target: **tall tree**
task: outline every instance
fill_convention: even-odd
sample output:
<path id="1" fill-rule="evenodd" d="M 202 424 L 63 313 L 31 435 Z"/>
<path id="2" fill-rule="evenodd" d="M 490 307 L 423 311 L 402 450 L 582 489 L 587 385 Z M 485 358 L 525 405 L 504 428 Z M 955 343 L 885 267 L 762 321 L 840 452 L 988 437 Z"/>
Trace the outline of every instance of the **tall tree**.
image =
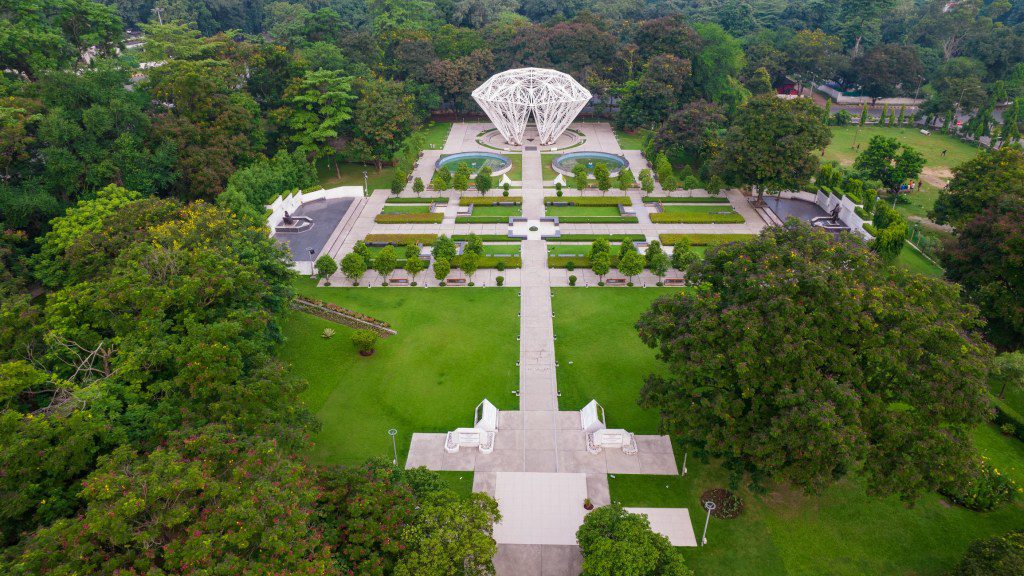
<path id="1" fill-rule="evenodd" d="M 918 177 L 925 164 L 925 159 L 918 151 L 894 138 L 876 135 L 872 137 L 866 149 L 859 153 L 854 164 L 856 168 L 872 179 L 879 180 L 892 193 L 898 193 L 900 186 Z"/>
<path id="2" fill-rule="evenodd" d="M 398 152 L 403 142 L 412 132 L 416 120 L 413 108 L 413 97 L 407 93 L 402 83 L 375 77 L 361 80 L 356 84 L 360 95 L 353 112 L 353 139 L 349 145 L 348 154 L 361 161 L 374 163 L 378 170 Z"/>
<path id="3" fill-rule="evenodd" d="M 822 110 L 808 99 L 782 100 L 770 95 L 753 98 L 739 110 L 736 120 L 726 134 L 722 152 L 718 155 L 717 168 L 733 184 L 753 186 L 760 198 L 765 191 L 774 192 L 789 189 L 798 189 L 809 181 L 817 170 L 818 156 L 813 151 L 826 148 L 831 138 Z"/>
<path id="4" fill-rule="evenodd" d="M 974 158 L 954 168 L 953 177 L 945 189 L 941 190 L 937 199 L 931 216 L 936 222 L 959 227 L 990 207 L 1002 204 L 1024 202 L 1024 153 L 1018 148 L 1008 146 L 995 150 L 986 150 Z"/>
<path id="5" fill-rule="evenodd" d="M 284 93 L 285 106 L 277 111 L 278 116 L 290 133 L 289 139 L 298 145 L 296 149 L 311 159 L 317 159 L 331 154 L 334 150 L 330 143 L 340 135 L 343 127 L 352 117 L 351 103 L 355 97 L 352 91 L 352 78 L 344 75 L 340 71 L 321 70 L 307 71 L 304 76 L 294 79 Z M 335 158 L 335 168 L 340 178 L 340 172 Z"/>
<path id="6" fill-rule="evenodd" d="M 991 351 L 979 333 L 977 309 L 961 302 L 956 286 L 891 266 L 883 266 L 858 239 L 848 236 L 836 238 L 792 219 L 781 227 L 769 228 L 752 241 L 722 245 L 689 268 L 688 281 L 699 289 L 658 299 L 636 325 L 642 339 L 667 365 L 667 372 L 649 376 L 641 394 L 642 405 L 659 409 L 670 433 L 684 445 L 722 460 L 737 481 L 745 476 L 757 486 L 781 477 L 810 491 L 819 491 L 854 471 L 865 477 L 871 493 L 898 494 L 907 501 L 954 478 L 964 478 L 974 461 L 970 433 L 988 414 L 984 388 Z"/>
<path id="7" fill-rule="evenodd" d="M 625 574 L 636 576 L 690 576 L 694 574 L 686 566 L 682 556 L 671 544 L 666 537 L 653 531 L 646 516 L 628 512 L 617 504 L 599 508 L 587 514 L 583 524 L 577 531 L 577 538 L 583 558 L 582 576 L 614 576 Z"/>

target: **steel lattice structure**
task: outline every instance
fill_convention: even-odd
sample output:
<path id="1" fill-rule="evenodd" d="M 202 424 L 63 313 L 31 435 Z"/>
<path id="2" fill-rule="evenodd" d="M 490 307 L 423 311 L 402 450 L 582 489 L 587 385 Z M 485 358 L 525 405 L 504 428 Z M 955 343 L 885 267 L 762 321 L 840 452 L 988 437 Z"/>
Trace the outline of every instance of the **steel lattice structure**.
<path id="1" fill-rule="evenodd" d="M 591 93 L 567 74 L 555 70 L 539 68 L 521 68 L 508 70 L 494 75 L 473 91 L 472 96 L 510 145 L 522 145 L 524 133 L 532 114 L 536 123 L 542 145 L 552 144 L 566 129 L 591 98 Z"/>

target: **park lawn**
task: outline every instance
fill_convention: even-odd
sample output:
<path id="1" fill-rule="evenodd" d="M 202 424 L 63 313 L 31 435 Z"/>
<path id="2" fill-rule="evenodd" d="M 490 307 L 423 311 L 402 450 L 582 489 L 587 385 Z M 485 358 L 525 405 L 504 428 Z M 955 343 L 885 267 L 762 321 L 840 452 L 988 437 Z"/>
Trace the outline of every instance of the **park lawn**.
<path id="1" fill-rule="evenodd" d="M 433 122 L 428 125 L 420 129 L 418 133 L 424 136 L 425 140 L 424 144 L 426 149 L 442 149 L 446 141 L 452 127 L 452 122 Z"/>
<path id="2" fill-rule="evenodd" d="M 542 177 L 545 182 L 547 182 L 555 179 L 558 174 L 552 166 L 552 161 L 562 154 L 560 153 L 541 154 L 542 172 Z M 569 179 L 566 177 L 567 183 Z"/>
<path id="3" fill-rule="evenodd" d="M 546 216 L 556 216 L 560 217 L 567 216 L 612 216 L 617 217 L 621 215 L 617 206 L 546 206 L 545 212 Z"/>
<path id="4" fill-rule="evenodd" d="M 910 271 L 919 273 L 931 277 L 940 278 L 944 275 L 942 268 L 927 259 L 909 244 L 905 244 L 903 249 L 896 259 L 895 264 Z"/>
<path id="5" fill-rule="evenodd" d="M 940 188 L 932 185 L 927 182 L 923 182 L 920 190 L 904 194 L 901 194 L 901 198 L 906 200 L 906 202 L 899 201 L 896 205 L 896 210 L 906 216 L 915 216 L 923 218 L 927 218 L 930 211 L 932 210 L 940 192 Z M 891 196 L 887 197 L 891 200 Z"/>
<path id="6" fill-rule="evenodd" d="M 641 150 L 643 146 L 643 142 L 647 131 L 642 130 L 638 130 L 634 132 L 627 132 L 616 128 L 614 132 L 619 145 L 622 150 Z"/>
<path id="7" fill-rule="evenodd" d="M 706 548 L 680 548 L 693 572 L 721 576 L 811 576 L 825 574 L 832 576 L 893 575 L 944 576 L 972 541 L 1018 528 L 1024 517 L 1024 508 L 1019 504 L 1011 504 L 989 513 L 978 513 L 944 503 L 937 494 L 926 494 L 910 509 L 896 497 L 868 497 L 862 481 L 846 479 L 817 496 L 809 496 L 796 489 L 780 485 L 763 495 L 754 495 L 743 487 L 738 491 L 746 505 L 744 514 L 732 520 L 711 519 Z M 705 518 L 698 496 L 709 487 L 728 487 L 728 473 L 715 463 L 703 463 L 690 455 L 687 476 L 617 475 L 609 478 L 611 499 L 626 506 L 688 507 L 696 535 L 699 541 Z M 1024 461 L 1024 445 L 1018 443 L 1016 454 L 993 454 L 993 461 L 1007 456 L 1019 463 Z"/>
<path id="8" fill-rule="evenodd" d="M 864 150 L 872 136 L 879 135 L 895 138 L 902 143 L 910 146 L 922 154 L 926 160 L 925 169 L 950 169 L 976 156 L 981 151 L 977 147 L 960 141 L 948 135 L 934 132 L 927 136 L 920 133 L 919 128 L 892 128 L 873 126 L 865 126 L 857 136 L 857 126 L 844 126 L 832 128 L 832 141 L 825 151 L 824 161 L 836 160 L 842 165 L 847 166 L 852 165 L 859 150 L 854 148 L 854 138 L 860 145 L 860 150 Z M 941 153 L 944 149 L 948 152 L 944 158 Z"/>
<path id="9" fill-rule="evenodd" d="M 446 485 L 450 489 L 463 498 L 468 498 L 473 492 L 473 472 L 451 471 L 434 471 Z"/>
<path id="10" fill-rule="evenodd" d="M 386 166 L 379 171 L 374 166 L 348 162 L 339 162 L 340 178 L 336 174 L 333 159 L 325 158 L 317 161 L 316 166 L 321 186 L 326 189 L 341 186 L 364 186 L 364 180 L 363 172 L 367 172 L 367 178 L 370 190 L 389 189 L 394 175 L 394 167 Z"/>
<path id="11" fill-rule="evenodd" d="M 548 244 L 548 256 L 585 256 L 589 255 L 592 244 L 578 244 L 574 245 L 570 244 L 562 244 L 554 245 Z M 617 248 L 613 248 L 613 252 L 617 250 Z"/>
<path id="12" fill-rule="evenodd" d="M 510 392 L 518 387 L 518 361 L 519 301 L 515 288 L 498 288 L 473 290 L 417 289 L 317 288 L 309 278 L 295 281 L 299 293 L 335 303 L 389 322 L 399 334 L 380 341 L 373 356 L 365 358 L 356 353 L 350 341 L 351 329 L 295 310 L 284 315 L 281 328 L 286 341 L 277 350 L 280 358 L 291 365 L 291 373 L 310 383 L 302 398 L 323 426 L 314 436 L 308 455 L 316 462 L 327 464 L 355 464 L 375 455 L 391 456 L 391 444 L 386 430 L 396 427 L 400 464 L 404 462 L 412 432 L 441 432 L 472 424 L 474 407 L 486 397 L 500 409 L 516 409 L 519 404 Z M 330 326 L 337 334 L 326 341 L 320 335 Z"/>
<path id="13" fill-rule="evenodd" d="M 473 207 L 472 216 L 520 216 L 522 212 L 520 205 L 510 206 L 498 206 L 477 205 Z"/>
<path id="14" fill-rule="evenodd" d="M 556 357 L 558 361 L 559 410 L 578 410 L 594 398 L 605 408 L 608 427 L 624 428 L 634 433 L 645 434 L 658 433 L 659 415 L 653 410 L 642 409 L 636 404 L 645 376 L 660 369 L 653 350 L 646 347 L 637 336 L 634 326 L 642 313 L 656 297 L 680 292 L 677 288 L 553 288 L 553 307 Z"/>

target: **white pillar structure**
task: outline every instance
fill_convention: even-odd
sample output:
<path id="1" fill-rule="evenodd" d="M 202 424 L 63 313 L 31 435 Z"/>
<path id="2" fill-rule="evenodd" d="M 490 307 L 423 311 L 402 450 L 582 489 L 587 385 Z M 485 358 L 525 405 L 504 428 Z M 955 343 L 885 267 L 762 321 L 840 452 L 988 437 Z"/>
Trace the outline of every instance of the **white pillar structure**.
<path id="1" fill-rule="evenodd" d="M 537 126 L 541 145 L 549 145 L 555 142 L 591 98 L 591 93 L 567 74 L 555 70 L 538 68 L 522 68 L 508 70 L 494 75 L 473 91 L 472 96 L 510 145 L 522 145 L 524 132 L 532 114 Z"/>

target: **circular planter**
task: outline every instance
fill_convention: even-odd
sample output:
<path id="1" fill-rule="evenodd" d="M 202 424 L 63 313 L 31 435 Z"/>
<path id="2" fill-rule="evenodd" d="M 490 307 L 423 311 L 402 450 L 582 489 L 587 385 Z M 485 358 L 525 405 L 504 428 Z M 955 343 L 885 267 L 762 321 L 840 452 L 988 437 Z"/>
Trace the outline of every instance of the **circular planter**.
<path id="1" fill-rule="evenodd" d="M 437 160 L 435 164 L 435 169 L 445 168 L 454 173 L 460 162 L 466 162 L 469 166 L 474 178 L 481 168 L 486 165 L 491 167 L 492 171 L 492 176 L 500 176 L 510 171 L 512 167 L 512 161 L 507 157 L 499 154 L 487 152 L 462 152 L 443 157 Z"/>
<path id="2" fill-rule="evenodd" d="M 616 177 L 621 170 L 629 166 L 629 162 L 624 156 L 595 151 L 580 151 L 563 154 L 552 160 L 551 165 L 556 172 L 566 176 L 573 176 L 572 168 L 579 162 L 584 162 L 588 170 L 588 176 L 593 177 L 594 167 L 599 163 L 603 163 L 608 167 L 611 177 Z"/>

